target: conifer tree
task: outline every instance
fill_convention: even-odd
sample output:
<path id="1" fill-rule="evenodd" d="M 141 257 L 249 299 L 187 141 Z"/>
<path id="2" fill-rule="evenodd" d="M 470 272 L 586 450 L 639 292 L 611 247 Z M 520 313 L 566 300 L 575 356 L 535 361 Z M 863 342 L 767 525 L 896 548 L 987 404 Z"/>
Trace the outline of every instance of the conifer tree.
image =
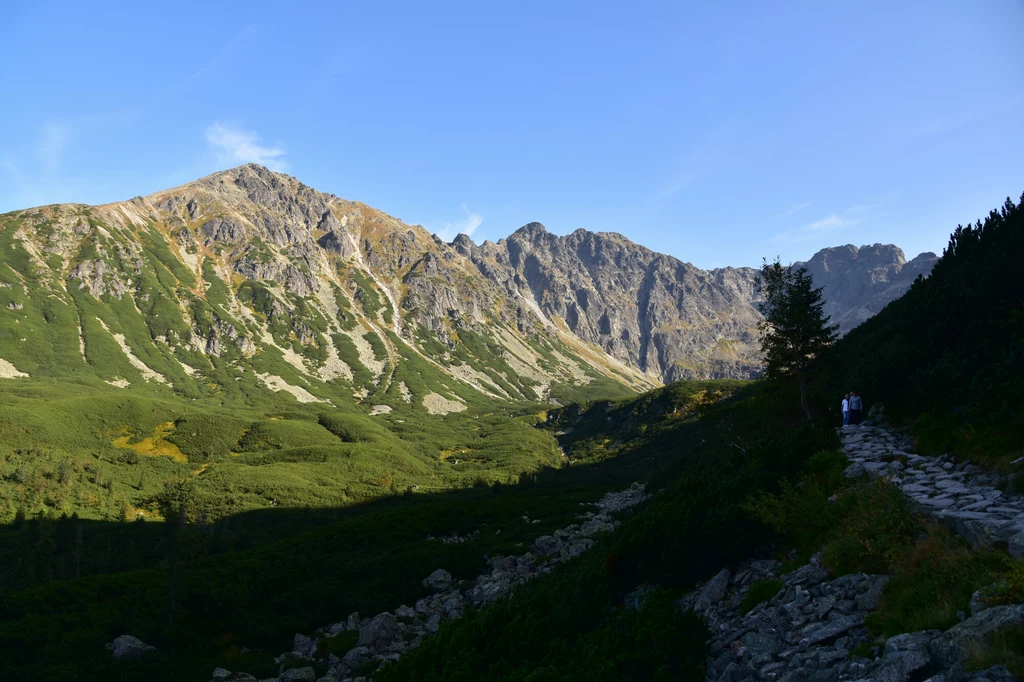
<path id="1" fill-rule="evenodd" d="M 759 324 L 761 343 L 766 365 L 765 376 L 774 379 L 793 378 L 799 386 L 801 409 L 809 420 L 811 415 L 807 401 L 807 385 L 812 364 L 838 339 L 838 325 L 829 325 L 823 307 L 822 288 L 814 288 L 812 280 L 804 268 L 783 267 L 777 258 L 772 264 L 764 261 L 756 286 L 764 299 L 757 305 L 765 319 Z"/>

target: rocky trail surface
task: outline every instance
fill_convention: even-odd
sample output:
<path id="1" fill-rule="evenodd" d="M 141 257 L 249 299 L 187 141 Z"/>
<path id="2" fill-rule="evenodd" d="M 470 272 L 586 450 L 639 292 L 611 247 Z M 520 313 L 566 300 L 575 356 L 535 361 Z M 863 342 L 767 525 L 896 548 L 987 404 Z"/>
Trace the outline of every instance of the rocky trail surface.
<path id="1" fill-rule="evenodd" d="M 816 554 L 807 565 L 781 576 L 779 562 L 764 560 L 747 561 L 733 572 L 723 570 L 680 602 L 684 608 L 692 608 L 704 617 L 712 634 L 706 679 L 718 681 L 775 680 L 782 682 L 836 682 L 843 679 L 879 682 L 978 682 L 1016 679 L 1001 665 L 983 671 L 965 672 L 962 661 L 973 646 L 983 646 L 997 630 L 1024 622 L 1024 603 L 987 607 L 979 591 L 971 601 L 970 614 L 962 614 L 962 621 L 945 631 L 931 630 L 899 634 L 869 649 L 870 657 L 858 655 L 873 640 L 864 624 L 868 614 L 878 607 L 888 575 L 849 574 L 831 580 Z M 869 474 L 889 478 L 925 512 L 946 523 L 975 547 L 1002 547 L 1020 559 L 1024 545 L 1024 500 L 996 489 L 997 476 L 971 464 L 948 457 L 927 457 L 913 453 L 911 439 L 875 423 L 842 427 L 840 434 L 850 464 L 845 473 L 849 479 Z M 743 601 L 754 585 L 774 579 L 780 587 L 774 596 L 742 614 Z"/>
<path id="2" fill-rule="evenodd" d="M 995 488 L 998 476 L 967 462 L 959 462 L 951 456 L 927 457 L 910 452 L 911 445 L 906 438 L 879 426 L 865 425 L 845 426 L 841 431 L 844 451 L 851 462 L 845 474 L 852 478 L 868 473 L 887 477 L 925 511 L 950 525 L 954 531 L 976 547 L 1004 547 L 1016 559 L 1024 558 L 1024 498 L 1007 494 Z"/>
<path id="3" fill-rule="evenodd" d="M 592 505 L 595 509 L 578 515 L 579 522 L 535 539 L 531 551 L 519 556 L 490 557 L 488 571 L 471 580 L 455 581 L 448 571 L 440 568 L 424 579 L 423 584 L 432 594 L 417 601 L 413 608 L 403 604 L 392 612 L 383 612 L 367 619 L 354 612 L 345 620 L 321 628 L 310 635 L 295 634 L 292 651 L 281 654 L 276 660 L 282 667 L 279 677 L 260 682 L 364 682 L 379 665 L 397 660 L 408 651 L 419 646 L 425 638 L 437 632 L 442 622 L 460 618 L 468 606 L 480 609 L 502 597 L 513 594 L 517 586 L 537 576 L 550 572 L 556 565 L 569 560 L 592 548 L 596 541 L 590 537 L 600 532 L 613 530 L 620 524 L 612 515 L 635 506 L 648 498 L 644 485 L 636 483 L 621 492 L 611 492 Z M 342 656 L 321 654 L 326 642 L 347 632 L 358 632 L 357 644 Z M 211 676 L 215 682 L 256 682 L 256 678 L 246 673 L 217 668 Z M 330 664 L 328 674 L 318 679 L 312 666 L 313 662 Z"/>

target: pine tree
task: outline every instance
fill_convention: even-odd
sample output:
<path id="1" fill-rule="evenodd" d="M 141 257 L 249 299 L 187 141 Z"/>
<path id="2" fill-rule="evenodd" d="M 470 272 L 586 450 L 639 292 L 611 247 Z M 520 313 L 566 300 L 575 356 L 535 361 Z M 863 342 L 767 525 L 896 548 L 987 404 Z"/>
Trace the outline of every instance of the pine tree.
<path id="1" fill-rule="evenodd" d="M 799 386 L 801 408 L 807 419 L 811 418 L 806 395 L 810 369 L 814 363 L 838 338 L 838 325 L 829 325 L 823 307 L 822 288 L 814 288 L 811 278 L 803 268 L 796 269 L 783 267 L 777 258 L 773 263 L 764 262 L 757 283 L 758 290 L 765 298 L 757 305 L 765 319 L 758 325 L 761 336 L 761 348 L 765 358 L 767 377 L 775 379 L 794 378 Z"/>

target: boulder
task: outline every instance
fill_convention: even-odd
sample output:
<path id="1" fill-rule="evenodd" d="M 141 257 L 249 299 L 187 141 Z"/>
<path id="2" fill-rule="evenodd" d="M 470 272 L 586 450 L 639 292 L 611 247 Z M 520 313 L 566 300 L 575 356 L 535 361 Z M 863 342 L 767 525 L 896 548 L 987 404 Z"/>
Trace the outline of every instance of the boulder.
<path id="1" fill-rule="evenodd" d="M 452 576 L 448 571 L 439 568 L 423 580 L 423 586 L 436 591 L 440 591 L 449 588 L 452 584 Z"/>
<path id="2" fill-rule="evenodd" d="M 929 643 L 928 649 L 933 658 L 940 665 L 947 667 L 963 660 L 966 650 L 974 646 L 985 646 L 995 632 L 1009 626 L 1024 623 L 1024 604 L 998 606 L 983 610 L 949 629 L 943 634 Z"/>
<path id="3" fill-rule="evenodd" d="M 557 554 L 564 544 L 562 540 L 553 536 L 547 535 L 538 537 L 534 542 L 534 547 L 540 555 L 546 555 Z"/>
<path id="4" fill-rule="evenodd" d="M 862 477 L 865 473 L 865 469 L 860 463 L 852 463 L 843 471 L 843 476 L 848 479 L 853 479 Z"/>
<path id="5" fill-rule="evenodd" d="M 901 652 L 916 650 L 927 650 L 927 646 L 930 641 L 942 634 L 940 630 L 925 630 L 897 635 L 890 638 L 885 642 L 885 656 L 891 656 Z"/>
<path id="6" fill-rule="evenodd" d="M 727 569 L 723 569 L 706 583 L 699 592 L 693 607 L 696 612 L 703 613 L 725 597 L 732 573 Z"/>
<path id="7" fill-rule="evenodd" d="M 293 642 L 292 652 L 302 657 L 310 658 L 314 655 L 316 648 L 316 640 L 301 634 L 296 633 L 294 637 Z"/>
<path id="8" fill-rule="evenodd" d="M 386 612 L 377 615 L 359 630 L 358 646 L 365 646 L 375 653 L 380 653 L 385 651 L 396 641 L 401 639 L 401 631 L 395 616 Z"/>
<path id="9" fill-rule="evenodd" d="M 783 643 L 781 638 L 775 635 L 771 634 L 755 632 L 749 632 L 743 636 L 740 640 L 752 656 L 773 656 L 783 649 Z"/>
<path id="10" fill-rule="evenodd" d="M 231 675 L 230 671 L 220 667 L 218 667 L 212 672 L 211 679 L 218 682 L 225 680 Z"/>
<path id="11" fill-rule="evenodd" d="M 463 601 L 461 596 L 457 593 L 446 600 L 443 606 L 443 612 L 446 619 L 454 619 L 462 617 L 463 613 Z"/>
<path id="12" fill-rule="evenodd" d="M 801 645 L 810 646 L 836 639 L 841 635 L 854 628 L 863 624 L 864 614 L 856 613 L 850 615 L 846 615 L 827 621 L 810 625 L 803 631 L 803 637 L 800 641 Z"/>
<path id="13" fill-rule="evenodd" d="M 896 653 L 885 657 L 879 666 L 874 669 L 868 678 L 873 682 L 908 682 L 912 679 L 921 677 L 915 674 L 925 670 L 932 660 L 926 650 L 914 649 Z"/>
<path id="14" fill-rule="evenodd" d="M 341 666 L 349 671 L 354 670 L 370 659 L 370 651 L 368 647 L 364 646 L 357 646 L 347 652 L 343 657 L 341 661 Z"/>
<path id="15" fill-rule="evenodd" d="M 406 605 L 401 605 L 395 611 L 395 618 L 401 621 L 412 621 L 418 618 L 417 612 L 412 608 Z"/>
<path id="16" fill-rule="evenodd" d="M 1011 556 L 1016 559 L 1024 559 L 1024 531 L 1021 531 L 1009 539 L 1008 544 L 1008 550 Z"/>
<path id="17" fill-rule="evenodd" d="M 358 612 L 353 612 L 347 617 L 345 629 L 350 631 L 353 630 L 358 630 L 360 626 L 360 617 Z"/>
<path id="18" fill-rule="evenodd" d="M 278 682 L 316 682 L 317 676 L 312 667 L 306 666 L 307 667 L 292 668 L 283 672 L 278 678 Z"/>
<path id="19" fill-rule="evenodd" d="M 111 650 L 115 659 L 127 660 L 140 658 L 149 652 L 155 650 L 155 647 L 146 644 L 134 636 L 128 635 L 121 635 L 106 645 L 107 650 Z"/>

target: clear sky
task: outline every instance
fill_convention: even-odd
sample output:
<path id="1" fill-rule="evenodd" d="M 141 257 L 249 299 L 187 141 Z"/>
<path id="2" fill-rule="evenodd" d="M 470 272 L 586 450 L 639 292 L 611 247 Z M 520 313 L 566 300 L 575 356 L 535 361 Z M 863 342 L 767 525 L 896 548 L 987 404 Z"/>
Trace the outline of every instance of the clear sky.
<path id="1" fill-rule="evenodd" d="M 58 202 L 104 203 L 155 191 L 251 160 L 287 172 L 313 187 L 366 203 L 450 237 L 457 231 L 472 232 L 473 240 L 497 239 L 533 220 L 560 234 L 579 228 L 620 232 L 638 242 L 703 267 L 758 264 L 762 256 L 802 260 L 824 245 L 896 242 L 911 256 L 923 250 L 940 251 L 955 224 L 979 218 L 1024 187 L 1024 2 L 991 0 L 871 2 L 408 2 L 62 2 L 7 0 L 0 5 L 0 211 Z"/>

